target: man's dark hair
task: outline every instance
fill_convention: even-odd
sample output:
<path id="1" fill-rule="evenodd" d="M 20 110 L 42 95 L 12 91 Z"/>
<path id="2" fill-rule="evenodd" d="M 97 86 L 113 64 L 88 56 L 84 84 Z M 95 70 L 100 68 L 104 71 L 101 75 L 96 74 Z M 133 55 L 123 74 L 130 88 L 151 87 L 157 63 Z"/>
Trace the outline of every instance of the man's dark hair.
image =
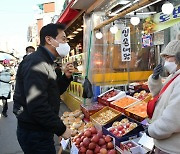
<path id="1" fill-rule="evenodd" d="M 46 36 L 50 36 L 55 39 L 58 34 L 58 30 L 65 30 L 65 25 L 64 24 L 60 24 L 59 22 L 59 24 L 55 24 L 51 23 L 52 24 L 49 24 L 43 27 L 42 28 L 40 31 L 40 45 L 43 45 L 44 47 L 45 43 L 45 38 Z"/>
<path id="2" fill-rule="evenodd" d="M 33 49 L 34 50 L 36 49 L 32 46 L 28 46 L 27 48 L 26 46 L 26 51 L 27 53 L 28 49 Z"/>

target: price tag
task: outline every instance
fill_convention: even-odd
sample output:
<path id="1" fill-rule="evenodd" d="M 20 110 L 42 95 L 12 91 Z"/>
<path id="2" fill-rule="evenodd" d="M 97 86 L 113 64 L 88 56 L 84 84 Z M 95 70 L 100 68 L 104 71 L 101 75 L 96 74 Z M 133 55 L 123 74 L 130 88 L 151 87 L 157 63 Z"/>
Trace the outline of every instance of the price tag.
<path id="1" fill-rule="evenodd" d="M 148 149 L 151 150 L 153 149 L 154 143 L 153 138 L 150 138 L 150 137 L 145 134 L 147 133 L 144 133 L 140 139 L 138 143 L 142 145 Z"/>
<path id="2" fill-rule="evenodd" d="M 65 139 L 62 138 L 61 143 L 63 149 L 64 151 L 67 147 L 70 139 L 65 140 Z"/>
<path id="3" fill-rule="evenodd" d="M 71 149 L 70 154 L 78 154 L 79 150 L 78 149 L 73 142 Z"/>

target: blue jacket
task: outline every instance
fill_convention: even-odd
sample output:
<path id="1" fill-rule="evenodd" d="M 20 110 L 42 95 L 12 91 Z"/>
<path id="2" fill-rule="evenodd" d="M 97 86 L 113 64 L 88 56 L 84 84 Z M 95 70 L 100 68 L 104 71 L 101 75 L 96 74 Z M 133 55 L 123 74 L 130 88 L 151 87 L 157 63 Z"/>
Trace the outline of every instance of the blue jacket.
<path id="1" fill-rule="evenodd" d="M 5 70 L 3 70 L 0 74 L 0 97 L 3 97 L 8 98 L 11 88 L 11 84 L 9 83 L 11 79 L 11 76 L 9 71 Z"/>

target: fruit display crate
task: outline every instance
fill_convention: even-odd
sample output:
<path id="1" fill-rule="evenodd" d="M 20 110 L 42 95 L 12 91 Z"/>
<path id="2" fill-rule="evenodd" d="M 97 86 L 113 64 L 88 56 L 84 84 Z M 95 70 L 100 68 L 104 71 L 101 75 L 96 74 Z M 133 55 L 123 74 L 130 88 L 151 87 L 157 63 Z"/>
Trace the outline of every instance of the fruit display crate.
<path id="1" fill-rule="evenodd" d="M 92 103 L 88 105 L 81 104 L 80 107 L 86 119 L 87 118 L 89 120 L 91 115 L 92 115 L 100 110 L 105 106 L 99 103 Z"/>
<path id="2" fill-rule="evenodd" d="M 107 106 L 105 107 L 91 116 L 90 115 L 90 119 L 96 128 L 96 129 L 101 131 L 102 130 L 102 126 L 103 126 L 112 121 L 114 121 L 114 119 L 117 119 L 120 115 L 121 117 L 121 113 L 118 111 L 114 109 Z M 100 116 L 101 113 L 108 111 L 109 110 L 115 113 L 116 115 L 108 120 L 104 123 L 100 123 L 95 119 Z"/>
<path id="3" fill-rule="evenodd" d="M 124 115 L 121 115 L 121 116 L 107 124 L 102 127 L 102 130 L 105 135 L 109 135 L 115 138 L 115 142 L 116 146 L 120 147 L 120 143 L 124 141 L 131 140 L 131 139 L 139 137 L 139 132 L 144 131 L 144 129 L 143 125 L 136 121 Z M 118 137 L 109 131 L 109 128 L 111 128 L 114 122 L 119 122 L 123 119 L 125 118 L 129 120 L 129 122 L 132 122 L 137 124 L 137 127 L 136 127 L 132 130 L 126 134 L 120 137 Z"/>
<path id="4" fill-rule="evenodd" d="M 125 109 L 131 106 L 132 105 L 133 105 L 139 102 L 140 100 L 137 99 L 131 96 L 128 95 L 124 97 L 110 103 L 110 107 L 115 109 L 116 110 L 121 111 L 119 112 L 125 113 Z M 129 99 L 133 101 L 129 104 L 125 105 L 127 102 L 126 98 L 127 99 Z M 119 102 L 118 104 L 116 103 Z"/>
<path id="5" fill-rule="evenodd" d="M 122 91 L 118 90 L 117 90 L 113 88 L 103 93 L 97 97 L 97 101 L 102 104 L 108 106 L 111 104 L 109 103 L 119 98 L 120 96 L 121 98 L 122 93 L 119 93 Z M 123 94 L 125 94 L 124 92 Z"/>
<path id="6" fill-rule="evenodd" d="M 127 116 L 136 120 L 140 122 L 144 120 L 146 117 L 147 119 L 147 102 L 143 101 L 139 102 L 138 103 L 133 105 L 130 107 L 126 109 L 125 110 L 125 115 L 127 115 Z"/>

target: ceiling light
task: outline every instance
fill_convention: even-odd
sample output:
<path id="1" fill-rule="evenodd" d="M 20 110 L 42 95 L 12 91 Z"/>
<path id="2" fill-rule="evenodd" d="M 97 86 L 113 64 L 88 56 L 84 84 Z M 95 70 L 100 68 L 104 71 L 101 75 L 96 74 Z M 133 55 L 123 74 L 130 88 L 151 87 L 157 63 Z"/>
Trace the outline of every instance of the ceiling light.
<path id="1" fill-rule="evenodd" d="M 97 39 L 101 39 L 103 36 L 100 30 L 98 32 L 97 31 L 95 35 Z"/>
<path id="2" fill-rule="evenodd" d="M 136 26 L 137 25 L 140 23 L 140 18 L 136 16 L 136 14 L 136 12 L 134 12 L 135 17 L 134 15 L 134 17 L 131 17 L 130 21 L 132 25 Z"/>
<path id="3" fill-rule="evenodd" d="M 111 33 L 113 34 L 117 33 L 118 29 L 118 28 L 113 21 L 113 25 L 110 29 Z"/>
<path id="4" fill-rule="evenodd" d="M 81 27 L 84 27 L 84 25 L 81 25 Z"/>
<path id="5" fill-rule="evenodd" d="M 174 8 L 173 4 L 167 1 L 167 2 L 162 5 L 162 11 L 163 13 L 168 15 L 172 13 L 174 9 Z"/>
<path id="6" fill-rule="evenodd" d="M 75 38 L 70 38 L 72 40 Z"/>
<path id="7" fill-rule="evenodd" d="M 83 29 L 82 28 L 78 28 L 77 31 L 82 31 Z"/>
<path id="8" fill-rule="evenodd" d="M 79 32 L 78 31 L 74 31 L 73 34 L 78 34 Z"/>

